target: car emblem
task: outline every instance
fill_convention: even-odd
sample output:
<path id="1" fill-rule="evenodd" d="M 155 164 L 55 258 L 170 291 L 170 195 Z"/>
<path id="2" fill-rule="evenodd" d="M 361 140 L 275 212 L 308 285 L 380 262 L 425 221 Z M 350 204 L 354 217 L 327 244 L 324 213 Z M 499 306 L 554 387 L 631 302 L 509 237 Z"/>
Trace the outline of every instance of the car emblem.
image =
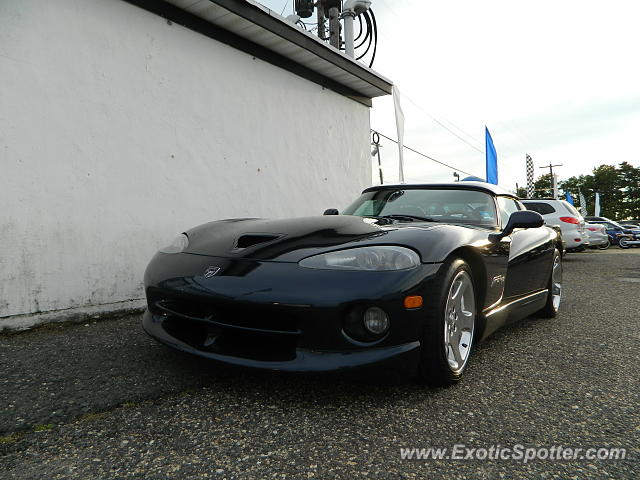
<path id="1" fill-rule="evenodd" d="M 205 278 L 210 278 L 214 276 L 220 271 L 220 267 L 214 266 L 210 266 L 205 270 L 204 275 Z"/>

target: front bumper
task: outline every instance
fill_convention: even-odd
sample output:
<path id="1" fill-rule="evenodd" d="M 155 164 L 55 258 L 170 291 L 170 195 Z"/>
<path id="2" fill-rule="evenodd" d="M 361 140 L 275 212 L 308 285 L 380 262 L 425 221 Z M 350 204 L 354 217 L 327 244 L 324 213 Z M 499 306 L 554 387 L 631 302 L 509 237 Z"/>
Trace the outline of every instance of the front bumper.
<path id="1" fill-rule="evenodd" d="M 314 350 L 302 348 L 296 348 L 293 358 L 286 360 L 262 360 L 218 353 L 190 344 L 171 335 L 163 328 L 162 324 L 165 319 L 146 310 L 143 319 L 143 327 L 146 333 L 161 343 L 178 350 L 228 364 L 245 367 L 270 370 L 297 372 L 328 372 L 364 368 L 362 367 L 381 368 L 406 371 L 416 370 L 420 356 L 420 342 L 416 341 L 394 346 L 382 347 L 372 347 L 364 350 L 339 352 Z"/>
<path id="2" fill-rule="evenodd" d="M 410 370 L 418 365 L 420 344 L 424 331 L 425 308 L 430 308 L 432 282 L 441 264 L 422 264 L 416 269 L 393 272 L 372 272 L 317 270 L 300 267 L 297 263 L 252 261 L 188 254 L 156 256 L 144 273 L 148 308 L 143 321 L 145 331 L 160 342 L 176 349 L 230 364 L 263 369 L 308 372 L 334 371 L 373 365 L 403 364 L 403 369 Z M 382 308 L 390 318 L 390 329 L 383 339 L 367 343 L 352 338 L 344 332 L 346 319 L 361 318 L 363 310 L 370 306 Z M 404 309 L 403 300 L 407 295 L 421 295 L 424 299 L 424 307 L 417 309 Z M 220 273 L 207 279 L 203 274 L 212 266 L 220 267 Z"/>

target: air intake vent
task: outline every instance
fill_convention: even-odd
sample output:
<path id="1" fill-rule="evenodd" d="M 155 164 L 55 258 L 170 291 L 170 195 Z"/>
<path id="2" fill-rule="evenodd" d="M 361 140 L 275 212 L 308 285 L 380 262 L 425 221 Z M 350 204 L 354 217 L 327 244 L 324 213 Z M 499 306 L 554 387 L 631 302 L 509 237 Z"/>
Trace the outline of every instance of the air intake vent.
<path id="1" fill-rule="evenodd" d="M 236 249 L 242 249 L 250 247 L 256 245 L 269 242 L 274 240 L 280 237 L 280 235 L 256 234 L 249 234 L 239 237 L 235 246 Z"/>

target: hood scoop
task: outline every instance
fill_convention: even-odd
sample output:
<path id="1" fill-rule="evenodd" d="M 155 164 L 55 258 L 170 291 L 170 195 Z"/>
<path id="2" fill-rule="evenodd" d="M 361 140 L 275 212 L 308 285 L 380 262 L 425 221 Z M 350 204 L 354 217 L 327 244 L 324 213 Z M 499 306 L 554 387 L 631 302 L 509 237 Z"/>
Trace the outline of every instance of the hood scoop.
<path id="1" fill-rule="evenodd" d="M 279 239 L 284 235 L 272 234 L 263 234 L 257 233 L 255 234 L 246 234 L 239 237 L 236 241 L 234 246 L 234 250 L 240 250 L 248 248 L 253 246 L 270 242 Z"/>

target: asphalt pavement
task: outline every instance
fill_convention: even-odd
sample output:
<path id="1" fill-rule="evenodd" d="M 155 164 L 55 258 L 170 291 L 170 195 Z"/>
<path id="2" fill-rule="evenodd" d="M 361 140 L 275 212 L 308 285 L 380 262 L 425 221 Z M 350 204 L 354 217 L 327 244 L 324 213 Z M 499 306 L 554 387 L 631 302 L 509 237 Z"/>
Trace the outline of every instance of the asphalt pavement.
<path id="1" fill-rule="evenodd" d="M 217 479 L 308 478 L 405 478 L 490 479 L 509 478 L 582 479 L 635 479 L 640 477 L 640 249 L 621 250 L 614 248 L 567 255 L 564 266 L 564 299 L 559 318 L 548 320 L 532 318 L 503 329 L 477 348 L 463 382 L 448 389 L 430 389 L 409 381 L 370 377 L 356 379 L 266 373 L 226 367 L 174 352 L 155 343 L 142 332 L 138 316 L 78 325 L 54 325 L 0 338 L 0 479 L 213 478 Z M 626 448 L 626 458 L 614 460 L 468 460 L 402 460 L 401 448 L 453 448 L 458 443 L 470 448 L 512 447 L 541 448 Z"/>

